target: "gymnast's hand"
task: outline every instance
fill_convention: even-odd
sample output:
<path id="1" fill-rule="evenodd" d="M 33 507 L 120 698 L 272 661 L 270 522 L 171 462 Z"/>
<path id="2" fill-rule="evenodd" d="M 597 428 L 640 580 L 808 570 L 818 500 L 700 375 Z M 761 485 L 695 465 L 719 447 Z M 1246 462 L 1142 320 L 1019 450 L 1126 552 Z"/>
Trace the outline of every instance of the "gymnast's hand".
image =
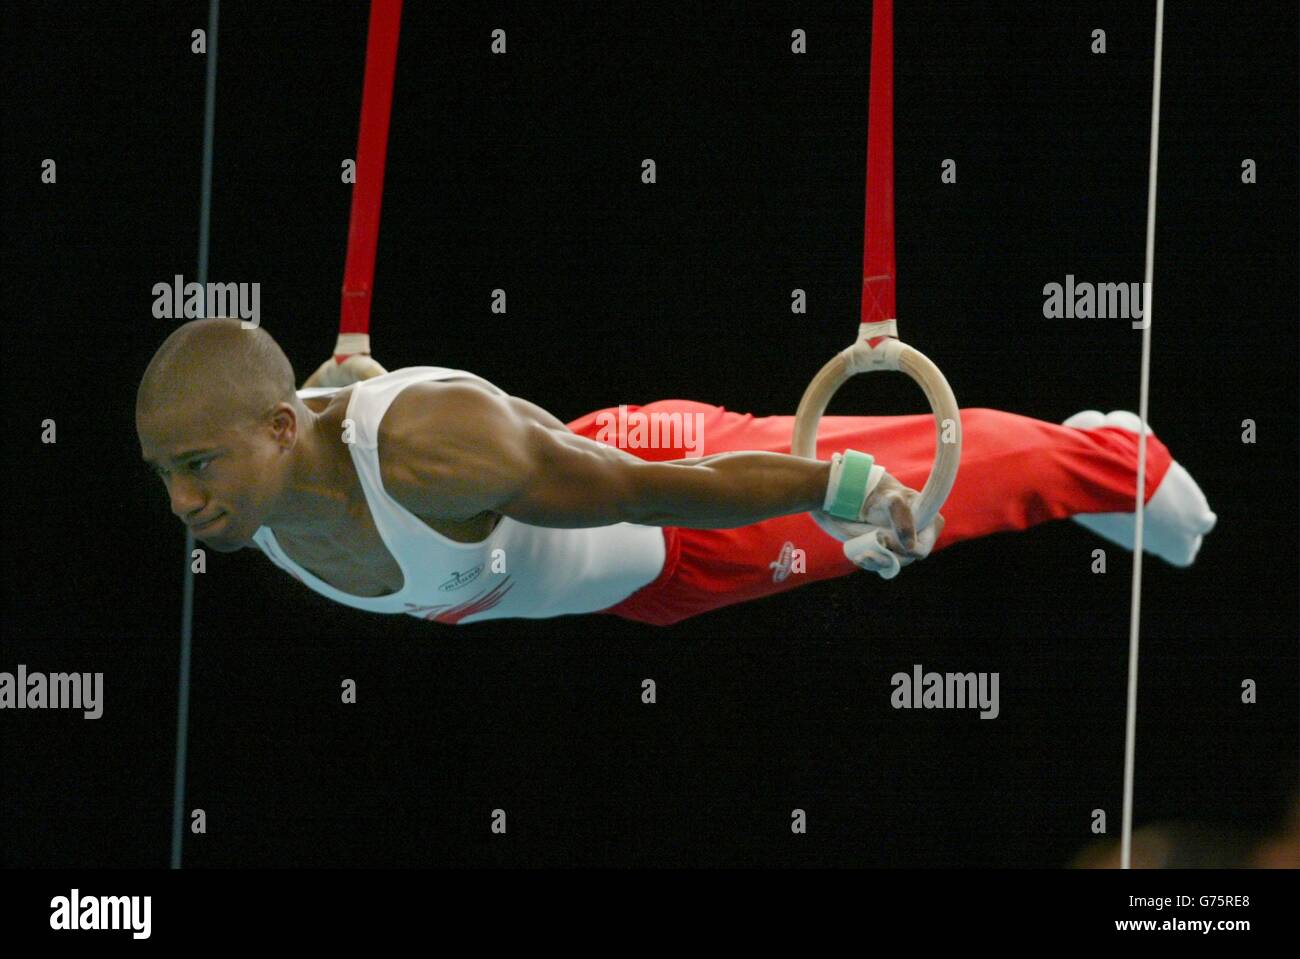
<path id="1" fill-rule="evenodd" d="M 348 356 L 341 364 L 331 357 L 316 370 L 303 384 L 303 388 L 322 387 L 341 387 L 384 374 L 388 371 L 367 354 L 359 353 Z"/>
<path id="2" fill-rule="evenodd" d="M 886 472 L 875 490 L 867 499 L 866 520 L 870 528 L 844 544 L 844 553 L 862 568 L 890 580 L 903 568 L 929 556 L 946 522 L 942 513 L 924 530 L 915 529 L 914 510 L 920 499 L 919 492 L 903 485 Z"/>
<path id="3" fill-rule="evenodd" d="M 864 504 L 861 513 L 861 523 L 849 524 L 855 528 L 861 527 L 860 534 L 844 543 L 845 555 L 862 569 L 877 573 L 886 579 L 891 579 L 904 567 L 928 556 L 945 524 L 945 518 L 939 514 L 931 525 L 918 532 L 915 528 L 914 509 L 920 497 L 919 493 L 885 472 Z"/>

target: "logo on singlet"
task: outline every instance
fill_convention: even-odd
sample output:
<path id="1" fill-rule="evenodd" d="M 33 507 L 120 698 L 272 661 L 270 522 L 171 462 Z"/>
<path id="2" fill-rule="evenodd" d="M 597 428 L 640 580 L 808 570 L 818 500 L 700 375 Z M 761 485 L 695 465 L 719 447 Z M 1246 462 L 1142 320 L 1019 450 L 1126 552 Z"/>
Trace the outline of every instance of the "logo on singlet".
<path id="1" fill-rule="evenodd" d="M 440 591 L 450 591 L 463 587 L 478 577 L 484 567 L 484 563 L 464 572 L 454 572 L 450 578 L 439 586 Z"/>
<path id="2" fill-rule="evenodd" d="M 785 581 L 790 575 L 794 552 L 794 544 L 788 541 L 783 544 L 778 560 L 768 564 L 773 570 L 773 583 L 779 583 Z"/>

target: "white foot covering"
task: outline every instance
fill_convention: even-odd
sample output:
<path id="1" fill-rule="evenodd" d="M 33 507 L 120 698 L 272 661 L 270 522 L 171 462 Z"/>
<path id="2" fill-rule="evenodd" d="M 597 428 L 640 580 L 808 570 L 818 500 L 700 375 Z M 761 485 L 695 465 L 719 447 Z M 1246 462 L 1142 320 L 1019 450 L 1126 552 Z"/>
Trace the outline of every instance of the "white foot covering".
<path id="1" fill-rule="evenodd" d="M 1173 461 L 1157 489 L 1144 506 L 1144 550 L 1176 566 L 1184 567 L 1192 564 L 1206 534 L 1212 530 L 1217 520 L 1200 488 L 1182 465 Z M 1136 519 L 1132 512 L 1077 514 L 1072 520 L 1103 538 L 1132 550 L 1136 535 Z M 1095 410 L 1086 410 L 1069 417 L 1062 425 L 1082 429 L 1113 426 L 1137 433 L 1141 421 L 1135 413 L 1119 410 L 1104 414 Z M 1152 435 L 1149 424 L 1145 433 Z"/>

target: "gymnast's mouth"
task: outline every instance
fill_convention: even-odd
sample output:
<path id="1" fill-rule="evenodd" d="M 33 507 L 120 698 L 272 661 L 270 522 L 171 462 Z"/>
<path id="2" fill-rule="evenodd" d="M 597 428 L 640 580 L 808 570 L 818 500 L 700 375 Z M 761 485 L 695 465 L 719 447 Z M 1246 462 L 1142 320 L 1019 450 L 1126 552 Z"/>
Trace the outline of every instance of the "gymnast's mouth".
<path id="1" fill-rule="evenodd" d="M 223 518 L 226 514 L 223 511 L 211 519 L 201 523 L 188 524 L 190 531 L 196 535 L 203 532 L 212 530 L 217 522 Z"/>

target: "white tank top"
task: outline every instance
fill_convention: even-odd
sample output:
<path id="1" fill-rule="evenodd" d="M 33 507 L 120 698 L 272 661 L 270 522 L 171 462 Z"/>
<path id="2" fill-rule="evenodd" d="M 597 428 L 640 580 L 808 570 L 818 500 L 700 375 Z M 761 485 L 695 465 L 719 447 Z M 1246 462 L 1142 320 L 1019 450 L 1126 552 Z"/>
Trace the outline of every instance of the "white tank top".
<path id="1" fill-rule="evenodd" d="M 377 437 L 382 417 L 399 393 L 411 383 L 466 377 L 475 380 L 501 395 L 505 393 L 483 379 L 462 371 L 437 367 L 410 367 L 356 383 L 345 414 L 356 426 L 350 453 L 378 532 L 402 571 L 405 582 L 399 592 L 377 597 L 353 596 L 330 586 L 288 558 L 267 526 L 257 529 L 253 540 L 271 560 L 313 590 L 337 602 L 370 612 L 411 615 L 438 622 L 458 623 L 510 617 L 539 618 L 596 611 L 616 604 L 658 577 L 665 561 L 665 544 L 662 528 L 625 523 L 582 529 L 565 529 L 533 526 L 502 516 L 492 533 L 479 543 L 460 543 L 437 533 L 387 494 L 382 484 Z M 338 390 L 317 388 L 298 392 L 302 399 L 333 394 Z"/>

